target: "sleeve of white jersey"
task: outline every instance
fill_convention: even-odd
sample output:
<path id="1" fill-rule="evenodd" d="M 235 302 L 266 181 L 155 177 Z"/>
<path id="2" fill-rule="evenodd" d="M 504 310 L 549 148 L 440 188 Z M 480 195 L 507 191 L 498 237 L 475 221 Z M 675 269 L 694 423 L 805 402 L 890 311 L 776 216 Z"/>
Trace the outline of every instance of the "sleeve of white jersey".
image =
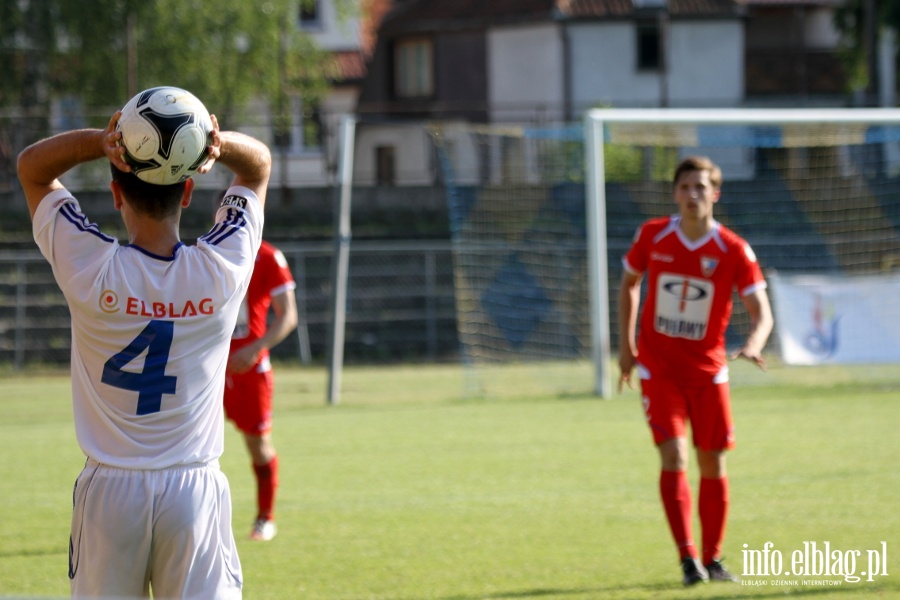
<path id="1" fill-rule="evenodd" d="M 244 270 L 249 274 L 262 240 L 264 217 L 261 204 L 257 196 L 250 189 L 235 185 L 227 190 L 216 213 L 216 222 L 211 230 L 198 240 L 198 246 L 216 255 L 219 261 L 224 261 L 224 268 Z M 248 249 L 253 258 L 248 265 L 247 258 Z"/>
<path id="2" fill-rule="evenodd" d="M 47 195 L 38 206 L 33 219 L 33 236 L 39 248 L 52 267 L 56 278 L 63 289 L 67 289 L 66 283 L 73 278 L 91 270 L 106 253 L 114 253 L 118 245 L 117 239 L 102 233 L 97 225 L 90 222 L 82 212 L 78 203 L 67 189 L 59 189 Z M 60 256 L 66 259 L 60 261 Z"/>

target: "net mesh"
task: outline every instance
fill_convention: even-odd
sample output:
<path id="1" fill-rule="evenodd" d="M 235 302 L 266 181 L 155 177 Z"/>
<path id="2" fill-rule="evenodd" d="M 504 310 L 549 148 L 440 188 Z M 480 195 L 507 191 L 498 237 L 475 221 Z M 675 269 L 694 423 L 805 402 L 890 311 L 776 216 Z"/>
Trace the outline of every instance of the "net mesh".
<path id="1" fill-rule="evenodd" d="M 431 126 L 446 189 L 451 223 L 458 330 L 464 358 L 469 365 L 469 392 L 488 396 L 504 394 L 510 379 L 492 373 L 513 371 L 523 387 L 562 394 L 588 392 L 592 389 L 591 342 L 585 200 L 585 145 L 582 125 L 547 128 L 443 124 Z M 693 153 L 710 156 L 723 170 L 722 196 L 715 210 L 716 219 L 748 240 L 766 271 L 839 275 L 887 274 L 900 272 L 900 127 L 878 123 L 772 123 L 752 125 L 679 123 L 610 123 L 604 130 L 605 219 L 611 332 L 617 331 L 615 308 L 622 258 L 640 224 L 647 218 L 675 213 L 670 177 L 680 159 Z M 745 338 L 749 320 L 737 301 L 726 344 L 736 346 Z M 778 338 L 774 335 L 768 349 L 778 351 Z M 884 299 L 895 304 L 894 310 L 900 315 L 898 299 Z"/>
<path id="2" fill-rule="evenodd" d="M 448 196 L 453 249 L 458 331 L 465 362 L 470 366 L 468 382 L 470 394 L 497 396 L 509 391 L 510 376 L 519 388 L 554 392 L 581 391 L 590 383 L 590 319 L 586 268 L 583 140 L 578 127 L 556 130 L 501 129 L 445 126 L 434 130 Z"/>

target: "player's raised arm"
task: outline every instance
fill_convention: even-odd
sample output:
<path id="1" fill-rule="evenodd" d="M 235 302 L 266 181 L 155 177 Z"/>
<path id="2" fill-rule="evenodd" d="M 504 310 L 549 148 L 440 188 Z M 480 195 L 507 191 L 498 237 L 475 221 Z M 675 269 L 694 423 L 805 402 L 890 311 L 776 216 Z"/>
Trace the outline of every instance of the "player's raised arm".
<path id="1" fill-rule="evenodd" d="M 19 154 L 17 162 L 18 177 L 25 194 L 31 216 L 33 217 L 42 199 L 51 192 L 62 187 L 59 177 L 79 164 L 104 157 L 103 142 L 104 131 L 97 129 L 84 129 L 61 133 L 30 145 Z"/>
<path id="2" fill-rule="evenodd" d="M 210 148 L 210 160 L 201 168 L 200 172 L 207 172 L 211 167 L 213 162 L 220 162 L 235 174 L 232 185 L 243 186 L 253 191 L 264 205 L 266 192 L 271 171 L 271 155 L 267 146 L 253 137 L 234 131 L 220 131 L 214 116 L 212 118 L 215 126 L 212 134 L 213 142 Z"/>
<path id="3" fill-rule="evenodd" d="M 123 170 L 131 170 L 121 159 L 121 155 L 126 151 L 115 142 L 122 137 L 114 128 L 120 113 L 116 113 L 111 119 L 106 129 L 81 129 L 64 132 L 37 142 L 24 149 L 18 156 L 17 169 L 19 179 L 25 194 L 31 216 L 33 217 L 41 200 L 52 191 L 64 187 L 58 178 L 77 165 L 106 157 Z"/>

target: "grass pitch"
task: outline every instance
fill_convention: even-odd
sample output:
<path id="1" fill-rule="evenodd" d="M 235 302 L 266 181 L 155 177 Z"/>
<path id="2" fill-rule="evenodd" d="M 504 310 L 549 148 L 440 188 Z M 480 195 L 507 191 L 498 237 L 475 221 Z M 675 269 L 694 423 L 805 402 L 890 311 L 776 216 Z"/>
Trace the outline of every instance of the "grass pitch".
<path id="1" fill-rule="evenodd" d="M 606 402 L 584 394 L 546 395 L 512 372 L 504 372 L 505 392 L 490 399 L 466 399 L 463 371 L 457 366 L 372 367 L 346 370 L 340 405 L 325 405 L 326 372 L 320 369 L 276 365 L 275 442 L 280 455 L 281 481 L 277 502 L 278 538 L 265 544 L 245 540 L 254 514 L 254 484 L 243 443 L 229 424 L 222 465 L 230 479 L 234 503 L 234 525 L 244 570 L 246 599 L 338 599 L 445 600 L 659 598 L 900 597 L 900 517 L 898 511 L 900 436 L 900 378 L 897 367 L 774 368 L 765 374 L 740 362 L 733 365 L 733 401 L 739 447 L 729 455 L 732 505 L 725 547 L 726 562 L 738 575 L 745 571 L 747 556 L 760 559 L 768 541 L 767 567 L 778 553 L 783 559 L 781 576 L 743 576 L 744 584 L 712 584 L 683 590 L 676 556 L 657 495 L 658 460 L 642 417 L 637 392 L 629 391 Z M 18 375 L 0 375 L 0 434 L 0 597 L 67 597 L 67 550 L 72 484 L 84 461 L 74 440 L 67 375 Z M 868 569 L 867 557 L 886 557 L 877 574 L 855 583 L 838 576 L 786 575 L 793 556 L 815 545 L 841 557 L 833 570 L 849 575 L 850 559 L 859 551 L 855 575 Z"/>

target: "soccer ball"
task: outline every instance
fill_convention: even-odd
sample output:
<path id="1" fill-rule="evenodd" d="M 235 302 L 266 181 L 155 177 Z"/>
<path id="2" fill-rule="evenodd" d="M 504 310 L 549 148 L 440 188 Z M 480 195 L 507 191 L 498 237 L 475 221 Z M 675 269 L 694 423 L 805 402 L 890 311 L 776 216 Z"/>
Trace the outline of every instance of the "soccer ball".
<path id="1" fill-rule="evenodd" d="M 191 177 L 207 159 L 210 136 L 213 126 L 208 112 L 200 100 L 188 91 L 174 87 L 156 87 L 141 92 L 132 98 L 123 108 L 116 128 L 122 132 L 121 144 L 127 149 L 123 160 L 131 166 L 133 173 L 143 181 L 154 184 L 167 185 L 181 182 Z"/>

